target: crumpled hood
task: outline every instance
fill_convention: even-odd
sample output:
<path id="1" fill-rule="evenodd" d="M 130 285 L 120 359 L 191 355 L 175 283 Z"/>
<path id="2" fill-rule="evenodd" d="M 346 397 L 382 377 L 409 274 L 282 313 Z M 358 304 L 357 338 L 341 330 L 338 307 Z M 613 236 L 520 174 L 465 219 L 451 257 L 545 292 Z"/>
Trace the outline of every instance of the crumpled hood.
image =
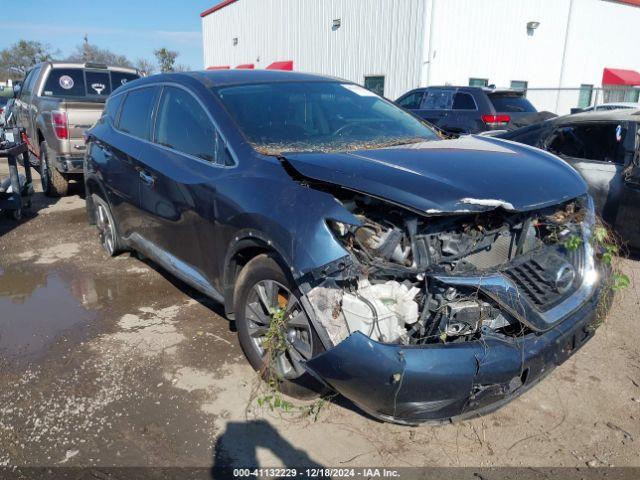
<path id="1" fill-rule="evenodd" d="M 466 136 L 458 139 L 434 141 L 398 147 L 342 153 L 298 153 L 284 154 L 285 158 L 296 171 L 307 178 L 326 182 L 371 195 L 428 214 L 484 211 L 500 207 L 510 210 L 525 211 L 552 205 L 587 193 L 587 186 L 578 173 L 562 160 L 548 153 L 524 145 L 488 137 Z"/>

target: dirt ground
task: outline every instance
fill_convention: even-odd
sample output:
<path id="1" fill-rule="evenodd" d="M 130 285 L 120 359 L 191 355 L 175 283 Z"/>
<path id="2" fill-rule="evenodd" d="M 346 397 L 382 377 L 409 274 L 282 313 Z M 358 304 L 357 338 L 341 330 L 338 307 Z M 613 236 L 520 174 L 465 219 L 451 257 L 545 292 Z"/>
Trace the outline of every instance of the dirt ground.
<path id="1" fill-rule="evenodd" d="M 311 416 L 283 415 L 262 410 L 250 398 L 257 378 L 242 355 L 232 323 L 223 318 L 219 307 L 151 264 L 127 254 L 111 259 L 101 251 L 94 229 L 87 224 L 82 197 L 74 195 L 53 201 L 37 192 L 32 210 L 22 222 L 0 219 L 0 465 L 67 466 L 176 466 L 247 465 L 400 466 L 640 466 L 640 342 L 638 338 L 640 262 L 624 260 L 624 269 L 636 286 L 618 296 L 610 315 L 593 340 L 535 388 L 493 414 L 454 424 L 404 427 L 373 421 L 347 402 L 339 399 L 323 408 L 315 421 Z M 6 174 L 6 163 L 0 159 L 0 177 Z"/>

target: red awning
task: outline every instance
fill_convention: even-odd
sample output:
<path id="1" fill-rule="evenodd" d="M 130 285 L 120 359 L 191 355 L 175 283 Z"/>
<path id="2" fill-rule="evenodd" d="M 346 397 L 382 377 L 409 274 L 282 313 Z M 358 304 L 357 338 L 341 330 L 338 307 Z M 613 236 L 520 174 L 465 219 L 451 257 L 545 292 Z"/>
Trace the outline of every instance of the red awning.
<path id="1" fill-rule="evenodd" d="M 640 85 L 640 73 L 633 70 L 618 69 L 608 68 L 604 68 L 602 80 L 602 85 L 622 85 L 635 86 Z"/>
<path id="2" fill-rule="evenodd" d="M 226 70 L 230 69 L 230 66 L 211 66 L 207 67 L 207 70 Z"/>
<path id="3" fill-rule="evenodd" d="M 285 61 L 278 61 L 274 62 L 268 66 L 267 65 L 266 69 L 271 70 L 281 70 L 292 71 L 293 69 L 293 62 L 292 60 L 289 60 Z"/>
<path id="4" fill-rule="evenodd" d="M 253 69 L 255 68 L 254 64 L 242 64 L 235 67 L 237 69 Z"/>

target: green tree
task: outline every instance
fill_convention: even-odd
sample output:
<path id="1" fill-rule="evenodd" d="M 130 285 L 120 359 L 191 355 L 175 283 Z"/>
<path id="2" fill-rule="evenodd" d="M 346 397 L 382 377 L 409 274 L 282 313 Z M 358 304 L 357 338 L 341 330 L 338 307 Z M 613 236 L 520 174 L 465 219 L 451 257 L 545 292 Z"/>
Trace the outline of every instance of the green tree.
<path id="1" fill-rule="evenodd" d="M 36 41 L 20 40 L 0 52 L 0 75 L 4 81 L 8 78 L 21 78 L 34 65 L 39 62 L 51 60 L 53 56 L 57 54 L 49 45 Z"/>
<path id="2" fill-rule="evenodd" d="M 162 73 L 175 71 L 175 62 L 179 52 L 173 51 L 163 47 L 154 51 L 155 56 L 158 64 Z"/>

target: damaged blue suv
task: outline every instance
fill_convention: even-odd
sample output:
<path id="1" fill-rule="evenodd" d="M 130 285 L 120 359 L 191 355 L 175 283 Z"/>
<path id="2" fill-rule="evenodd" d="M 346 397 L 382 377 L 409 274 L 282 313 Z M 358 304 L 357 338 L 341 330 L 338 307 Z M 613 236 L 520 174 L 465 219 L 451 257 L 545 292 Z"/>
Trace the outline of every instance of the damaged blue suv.
<path id="1" fill-rule="evenodd" d="M 223 304 L 228 317 L 236 321 L 240 344 L 253 367 L 276 380 L 283 392 L 300 397 L 328 390 L 337 391 L 377 418 L 402 423 L 465 417 L 490 411 L 531 387 L 592 337 L 603 280 L 590 240 L 594 215 L 586 184 L 572 168 L 551 154 L 530 147 L 493 138 L 469 136 L 446 141 L 419 119 L 356 84 L 332 78 L 288 72 L 239 70 L 158 75 L 128 83 L 111 94 L 101 119 L 88 133 L 84 168 L 89 220 L 97 226 L 100 241 L 110 256 L 126 250 L 138 251 L 191 286 Z"/>

